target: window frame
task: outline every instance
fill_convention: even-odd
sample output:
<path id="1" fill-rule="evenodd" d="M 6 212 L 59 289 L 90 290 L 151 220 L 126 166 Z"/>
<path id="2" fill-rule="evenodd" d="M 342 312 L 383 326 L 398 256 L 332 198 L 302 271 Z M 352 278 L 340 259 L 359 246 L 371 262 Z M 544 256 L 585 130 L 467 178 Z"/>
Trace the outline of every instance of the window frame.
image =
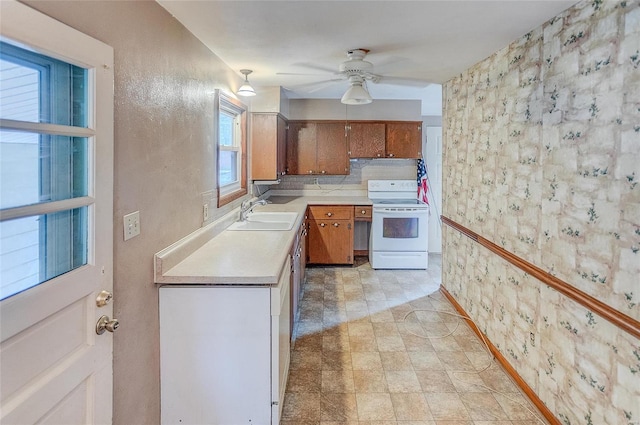
<path id="1" fill-rule="evenodd" d="M 32 121 L 0 117 L 0 129 L 12 132 L 37 135 L 40 154 L 38 199 L 30 202 L 0 208 L 0 222 L 5 223 L 15 219 L 35 218 L 38 223 L 38 278 L 29 282 L 10 281 L 0 289 L 0 300 L 8 299 L 20 293 L 34 288 L 62 275 L 87 265 L 91 254 L 89 226 L 95 199 L 89 182 L 94 166 L 91 153 L 96 133 L 92 120 L 95 110 L 93 102 L 95 75 L 95 70 L 35 49 L 24 47 L 21 43 L 6 37 L 1 37 L 3 59 L 18 66 L 35 70 L 38 74 L 38 121 Z M 88 122 L 77 123 L 73 120 L 71 91 L 75 90 L 70 80 L 71 76 L 67 65 L 73 65 L 83 70 L 82 89 L 87 91 L 82 96 L 83 108 L 82 115 Z M 83 172 L 79 176 L 84 180 L 83 193 L 77 195 L 73 193 L 75 186 L 69 182 L 75 177 L 69 161 L 73 159 L 73 139 L 82 139 Z M 69 139 L 68 143 L 55 138 L 59 136 Z M 61 119 L 53 114 L 63 114 Z"/>
<path id="2" fill-rule="evenodd" d="M 3 340 L 28 325 L 44 318 L 66 305 L 65 300 L 75 297 L 78 291 L 96 291 L 96 285 L 111 291 L 113 280 L 113 193 L 114 186 L 113 169 L 114 147 L 114 55 L 112 47 L 55 20 L 17 1 L 7 0 L 0 2 L 1 15 L 13 18 L 4 20 L 0 32 L 0 39 L 17 47 L 77 66 L 88 71 L 86 83 L 88 91 L 86 95 L 91 109 L 81 127 L 4 118 L 0 118 L 0 127 L 6 131 L 31 132 L 44 135 L 87 138 L 88 168 L 87 192 L 85 196 L 4 208 L 0 210 L 0 221 L 4 221 L 83 208 L 87 210 L 87 237 L 86 263 L 66 273 L 59 275 L 21 292 L 0 300 L 0 320 L 6 327 Z"/>
<path id="3" fill-rule="evenodd" d="M 216 172 L 217 206 L 221 207 L 247 194 L 247 127 L 248 123 L 247 116 L 247 107 L 238 100 L 217 89 L 215 96 L 214 116 L 216 140 Z M 227 185 L 220 185 L 220 155 L 221 151 L 234 151 L 238 152 L 237 156 L 239 180 Z M 230 148 L 220 146 L 220 114 L 224 112 L 234 114 L 234 145 Z"/>

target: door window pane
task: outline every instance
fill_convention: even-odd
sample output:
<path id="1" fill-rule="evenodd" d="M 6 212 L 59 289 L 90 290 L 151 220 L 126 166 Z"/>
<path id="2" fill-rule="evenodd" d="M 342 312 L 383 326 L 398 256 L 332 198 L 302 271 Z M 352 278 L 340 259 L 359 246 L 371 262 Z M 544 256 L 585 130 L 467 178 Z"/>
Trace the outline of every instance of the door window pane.
<path id="1" fill-rule="evenodd" d="M 20 292 L 86 264 L 88 255 L 87 234 L 88 206 L 75 209 L 37 216 L 33 216 L 0 222 L 0 300 Z"/>
<path id="2" fill-rule="evenodd" d="M 0 208 L 8 208 L 86 196 L 88 195 L 88 159 L 87 138 L 77 137 L 46 135 L 26 132 L 4 131 L 0 130 Z"/>
<path id="3" fill-rule="evenodd" d="M 87 75 L 87 70 L 37 53 L 22 49 L 4 42 L 0 42 L 0 118 L 31 122 L 36 122 L 83 127 L 87 127 L 87 100 L 88 96 Z"/>
<path id="4" fill-rule="evenodd" d="M 46 205 L 51 202 L 89 196 L 89 169 L 90 159 L 89 138 L 47 133 L 49 129 L 39 123 L 56 124 L 77 131 L 77 127 L 86 128 L 90 110 L 88 102 L 88 70 L 2 42 L 0 46 L 0 118 L 20 121 L 24 130 L 0 128 L 0 209 L 22 207 L 0 222 L 0 299 L 4 299 L 83 265 L 87 263 L 89 218 L 88 211 L 91 200 L 83 201 L 86 206 L 68 210 L 56 211 L 59 207 Z"/>

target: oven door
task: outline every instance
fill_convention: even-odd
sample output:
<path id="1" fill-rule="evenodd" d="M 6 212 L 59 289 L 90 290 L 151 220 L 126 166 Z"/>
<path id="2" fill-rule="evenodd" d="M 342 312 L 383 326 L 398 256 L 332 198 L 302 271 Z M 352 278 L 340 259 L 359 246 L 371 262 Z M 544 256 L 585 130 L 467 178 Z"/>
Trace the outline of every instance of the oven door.
<path id="1" fill-rule="evenodd" d="M 371 243 L 371 250 L 376 251 L 411 252 L 426 252 L 428 241 L 428 208 L 377 207 L 374 205 L 372 216 Z"/>

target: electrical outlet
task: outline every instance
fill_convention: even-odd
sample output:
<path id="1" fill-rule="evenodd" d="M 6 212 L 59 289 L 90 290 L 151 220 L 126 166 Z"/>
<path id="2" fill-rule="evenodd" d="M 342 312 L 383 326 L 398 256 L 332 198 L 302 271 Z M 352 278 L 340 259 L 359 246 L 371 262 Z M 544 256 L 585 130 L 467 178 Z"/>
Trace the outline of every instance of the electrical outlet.
<path id="1" fill-rule="evenodd" d="M 205 203 L 203 206 L 203 221 L 206 222 L 209 218 L 209 207 L 208 203 Z"/>
<path id="2" fill-rule="evenodd" d="M 124 216 L 124 241 L 128 240 L 140 234 L 140 220 L 139 211 L 135 211 L 135 212 L 128 214 Z"/>

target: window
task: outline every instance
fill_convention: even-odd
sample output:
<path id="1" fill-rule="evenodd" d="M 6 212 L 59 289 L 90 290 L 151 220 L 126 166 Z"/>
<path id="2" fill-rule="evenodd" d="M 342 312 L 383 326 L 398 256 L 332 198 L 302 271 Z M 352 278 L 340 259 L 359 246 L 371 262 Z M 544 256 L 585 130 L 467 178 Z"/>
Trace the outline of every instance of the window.
<path id="1" fill-rule="evenodd" d="M 90 144 L 94 131 L 88 128 L 89 106 L 89 70 L 4 42 L 0 42 L 0 299 L 4 299 L 88 263 L 88 220 L 93 199 L 89 193 L 89 158 Z"/>
<path id="2" fill-rule="evenodd" d="M 246 107 L 237 100 L 228 96 L 217 89 L 216 94 L 217 98 L 215 115 L 217 122 L 217 168 L 218 208 L 242 196 L 247 193 L 246 141 L 247 126 L 246 113 Z"/>

